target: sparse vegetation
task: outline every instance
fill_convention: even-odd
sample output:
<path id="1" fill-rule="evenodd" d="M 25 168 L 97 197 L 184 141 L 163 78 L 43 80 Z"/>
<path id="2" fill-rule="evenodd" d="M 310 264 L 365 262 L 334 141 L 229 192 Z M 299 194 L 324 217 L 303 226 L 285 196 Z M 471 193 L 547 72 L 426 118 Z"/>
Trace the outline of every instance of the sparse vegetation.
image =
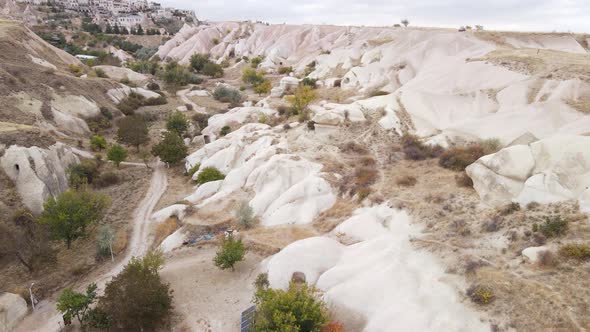
<path id="1" fill-rule="evenodd" d="M 308 108 L 309 104 L 317 98 L 316 92 L 309 86 L 301 86 L 296 89 L 295 95 L 287 97 L 287 101 L 291 102 L 291 109 L 294 113 L 299 115 L 300 122 L 307 121 L 309 117 L 309 113 Z"/>
<path id="2" fill-rule="evenodd" d="M 314 89 L 316 88 L 317 80 L 318 79 L 314 79 L 307 77 L 306 77 L 302 79 L 299 84 L 303 86 L 308 86 Z"/>
<path id="3" fill-rule="evenodd" d="M 262 71 L 257 71 L 254 69 L 250 67 L 243 69 L 242 77 L 242 81 L 245 83 L 250 84 L 253 86 L 255 86 L 265 81 L 264 74 L 266 74 Z"/>
<path id="4" fill-rule="evenodd" d="M 186 117 L 182 112 L 176 111 L 170 115 L 167 119 L 166 123 L 166 127 L 168 131 L 172 131 L 176 133 L 181 137 L 188 129 L 189 123 Z"/>
<path id="5" fill-rule="evenodd" d="M 226 176 L 214 167 L 205 167 L 198 175 L 196 181 L 198 184 L 202 184 L 213 181 L 223 180 Z"/>
<path id="6" fill-rule="evenodd" d="M 188 84 L 199 84 L 203 82 L 203 79 L 191 73 L 187 67 L 180 65 L 177 62 L 173 61 L 165 65 L 163 70 L 159 71 L 158 75 L 167 85 L 169 87 L 173 89 L 184 86 Z"/>
<path id="7" fill-rule="evenodd" d="M 585 244 L 568 244 L 560 247 L 559 254 L 564 257 L 569 258 L 575 259 L 581 261 L 586 261 L 590 260 L 590 246 Z"/>
<path id="8" fill-rule="evenodd" d="M 278 68 L 277 73 L 283 75 L 287 75 L 294 71 L 292 67 L 291 66 L 287 67 L 286 66 L 282 66 Z"/>
<path id="9" fill-rule="evenodd" d="M 225 136 L 231 132 L 231 128 L 229 126 L 226 126 L 222 127 L 219 134 L 221 137 Z"/>
<path id="10" fill-rule="evenodd" d="M 236 211 L 236 217 L 239 225 L 240 225 L 246 229 L 248 229 L 252 227 L 254 223 L 255 219 L 254 212 L 252 208 L 247 201 L 242 201 L 239 205 Z"/>
<path id="11" fill-rule="evenodd" d="M 370 97 L 383 96 L 390 94 L 389 92 L 380 90 L 375 90 L 377 91 L 372 91 L 369 95 Z"/>
<path id="12" fill-rule="evenodd" d="M 198 163 L 191 167 L 187 172 L 187 176 L 191 177 L 192 178 L 194 174 L 198 171 L 200 167 L 200 163 Z"/>
<path id="13" fill-rule="evenodd" d="M 258 68 L 258 66 L 262 63 L 263 59 L 259 56 L 255 57 L 250 60 L 250 64 L 253 69 Z"/>
<path id="14" fill-rule="evenodd" d="M 223 77 L 224 74 L 223 67 L 213 62 L 209 58 L 211 57 L 207 54 L 193 54 L 190 59 L 190 66 L 198 73 L 209 76 L 217 78 Z"/>
<path id="15" fill-rule="evenodd" d="M 407 175 L 399 177 L 396 181 L 396 184 L 406 187 L 410 187 L 414 186 L 417 182 L 417 179 L 413 176 Z"/>
<path id="16" fill-rule="evenodd" d="M 441 147 L 437 145 L 432 146 L 422 143 L 418 137 L 410 134 L 405 134 L 401 140 L 403 152 L 404 152 L 406 159 L 413 160 L 421 160 L 438 157 L 443 151 Z"/>
<path id="17" fill-rule="evenodd" d="M 492 288 L 488 286 L 480 285 L 474 285 L 467 290 L 467 296 L 469 296 L 473 302 L 478 304 L 485 305 L 489 304 L 494 301 L 495 297 Z"/>
<path id="18" fill-rule="evenodd" d="M 484 149 L 479 145 L 471 145 L 466 147 L 455 147 L 447 150 L 441 154 L 439 160 L 439 164 L 441 167 L 460 172 L 465 170 L 465 168 L 473 163 L 483 156 L 485 155 Z"/>
<path id="19" fill-rule="evenodd" d="M 233 272 L 234 271 L 236 263 L 243 260 L 245 253 L 245 249 L 241 239 L 236 239 L 231 235 L 224 239 L 220 248 L 214 258 L 214 264 L 218 267 L 223 270 L 231 268 Z"/>
<path id="20" fill-rule="evenodd" d="M 98 135 L 93 135 L 90 141 L 90 145 L 93 151 L 101 151 L 106 148 L 107 144 L 107 143 L 106 139 L 102 136 Z"/>
<path id="21" fill-rule="evenodd" d="M 560 236 L 566 233 L 568 228 L 568 220 L 565 219 L 558 215 L 553 216 L 545 216 L 545 222 L 541 224 L 533 224 L 532 228 L 533 232 L 539 232 L 548 238 Z"/>
<path id="22" fill-rule="evenodd" d="M 270 93 L 272 86 L 270 81 L 268 80 L 264 80 L 264 81 L 254 87 L 254 92 L 261 96 L 261 95 Z"/>
<path id="23" fill-rule="evenodd" d="M 149 141 L 148 130 L 147 124 L 143 117 L 139 116 L 129 116 L 123 118 L 118 121 L 118 125 L 117 138 L 119 142 L 132 146 L 135 146 L 137 151 L 139 151 L 139 147 Z"/>

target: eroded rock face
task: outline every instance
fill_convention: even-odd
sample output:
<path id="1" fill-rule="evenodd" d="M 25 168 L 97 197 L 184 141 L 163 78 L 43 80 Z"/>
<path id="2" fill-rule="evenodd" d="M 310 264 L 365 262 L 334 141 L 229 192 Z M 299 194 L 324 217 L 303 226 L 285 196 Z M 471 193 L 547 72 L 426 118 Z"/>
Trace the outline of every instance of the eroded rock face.
<path id="1" fill-rule="evenodd" d="M 2 327 L 3 331 L 13 331 L 18 323 L 28 312 L 27 304 L 25 300 L 20 296 L 16 294 L 8 293 L 0 293 L 0 327 Z"/>
<path id="2" fill-rule="evenodd" d="M 474 187 L 484 202 L 493 205 L 500 205 L 515 201 L 521 204 L 527 204 L 534 201 L 540 203 L 549 203 L 575 199 L 580 200 L 582 210 L 589 210 L 590 206 L 587 198 L 590 185 L 590 137 L 582 136 L 557 136 L 525 145 L 518 145 L 506 148 L 494 154 L 483 157 L 466 169 L 467 173 L 472 179 L 474 183 Z"/>
<path id="3" fill-rule="evenodd" d="M 127 79 L 133 83 L 138 85 L 142 85 L 148 82 L 149 78 L 145 75 L 136 72 L 130 69 L 122 67 L 111 66 L 107 65 L 101 65 L 92 67 L 95 69 L 99 69 L 103 70 L 108 77 L 115 80 L 120 81 L 124 79 Z"/>
<path id="4" fill-rule="evenodd" d="M 10 146 L 0 160 L 0 165 L 11 180 L 15 182 L 18 192 L 24 203 L 33 213 L 38 214 L 42 212 L 44 202 L 51 196 L 55 197 L 64 191 L 68 189 L 67 168 L 71 165 L 79 163 L 79 159 L 72 151 L 69 147 L 61 143 L 57 143 L 46 149 L 35 147 L 26 148 L 18 146 Z"/>

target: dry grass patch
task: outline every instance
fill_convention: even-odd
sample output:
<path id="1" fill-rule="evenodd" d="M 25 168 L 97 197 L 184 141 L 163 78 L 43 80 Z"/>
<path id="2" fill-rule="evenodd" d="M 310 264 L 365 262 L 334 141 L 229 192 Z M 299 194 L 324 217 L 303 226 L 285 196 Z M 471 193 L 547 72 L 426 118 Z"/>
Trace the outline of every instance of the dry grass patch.
<path id="1" fill-rule="evenodd" d="M 397 177 L 396 183 L 397 185 L 406 187 L 410 187 L 414 186 L 418 182 L 416 178 L 413 176 L 409 175 L 405 175 L 398 178 Z"/>
<path id="2" fill-rule="evenodd" d="M 346 219 L 352 215 L 353 211 L 357 208 L 357 204 L 351 200 L 338 199 L 334 205 L 329 209 L 323 212 L 313 221 L 313 225 L 314 229 L 321 233 L 326 233 L 331 231 L 342 222 Z"/>
<path id="3" fill-rule="evenodd" d="M 299 240 L 319 235 L 314 229 L 308 226 L 294 225 L 281 225 L 279 226 L 254 228 L 240 233 L 247 249 L 251 250 L 263 255 L 272 254 L 276 253 L 289 244 Z"/>
<path id="4" fill-rule="evenodd" d="M 177 217 L 170 217 L 163 222 L 157 225 L 154 232 L 154 243 L 157 245 L 161 244 L 166 238 L 173 233 L 179 228 L 178 221 Z"/>

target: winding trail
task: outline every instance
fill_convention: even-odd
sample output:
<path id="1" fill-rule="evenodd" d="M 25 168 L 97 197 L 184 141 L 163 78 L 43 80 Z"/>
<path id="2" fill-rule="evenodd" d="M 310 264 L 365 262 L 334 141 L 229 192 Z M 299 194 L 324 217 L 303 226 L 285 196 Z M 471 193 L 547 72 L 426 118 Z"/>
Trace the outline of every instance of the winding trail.
<path id="1" fill-rule="evenodd" d="M 93 282 L 97 284 L 99 291 L 102 291 L 109 280 L 123 270 L 124 266 L 129 262 L 132 257 L 138 257 L 144 255 L 150 247 L 150 225 L 149 220 L 154 208 L 165 191 L 168 184 L 164 163 L 159 161 L 153 167 L 154 171 L 150 182 L 150 186 L 146 194 L 134 212 L 133 219 L 132 231 L 128 249 L 123 258 L 114 266 L 105 273 L 85 282 L 83 288 L 88 284 Z M 63 324 L 61 315 L 56 309 L 54 299 L 47 299 L 40 302 L 37 306 L 36 311 L 25 317 L 15 331 L 30 332 L 36 331 L 41 332 L 53 332 L 60 331 Z"/>

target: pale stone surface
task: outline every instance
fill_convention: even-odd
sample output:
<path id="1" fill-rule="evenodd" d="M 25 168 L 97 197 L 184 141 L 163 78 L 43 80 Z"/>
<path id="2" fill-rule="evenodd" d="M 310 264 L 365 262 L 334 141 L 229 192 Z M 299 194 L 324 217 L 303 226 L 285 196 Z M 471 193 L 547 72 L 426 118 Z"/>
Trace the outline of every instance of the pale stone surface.
<path id="1" fill-rule="evenodd" d="M 105 65 L 98 65 L 91 68 L 103 70 L 108 77 L 114 80 L 120 81 L 124 79 L 128 79 L 131 82 L 138 85 L 142 85 L 148 82 L 149 78 L 145 75 L 136 72 L 128 68 Z"/>
<path id="2" fill-rule="evenodd" d="M 26 301 L 20 296 L 16 294 L 8 293 L 0 293 L 0 325 L 3 329 L 3 331 L 13 331 L 18 323 L 23 317 L 27 315 L 28 309 Z"/>
<path id="3" fill-rule="evenodd" d="M 523 250 L 522 253 L 523 258 L 528 262 L 534 264 L 539 262 L 540 257 L 539 257 L 541 253 L 549 250 L 549 248 L 545 246 L 542 246 L 538 247 L 530 247 Z"/>

